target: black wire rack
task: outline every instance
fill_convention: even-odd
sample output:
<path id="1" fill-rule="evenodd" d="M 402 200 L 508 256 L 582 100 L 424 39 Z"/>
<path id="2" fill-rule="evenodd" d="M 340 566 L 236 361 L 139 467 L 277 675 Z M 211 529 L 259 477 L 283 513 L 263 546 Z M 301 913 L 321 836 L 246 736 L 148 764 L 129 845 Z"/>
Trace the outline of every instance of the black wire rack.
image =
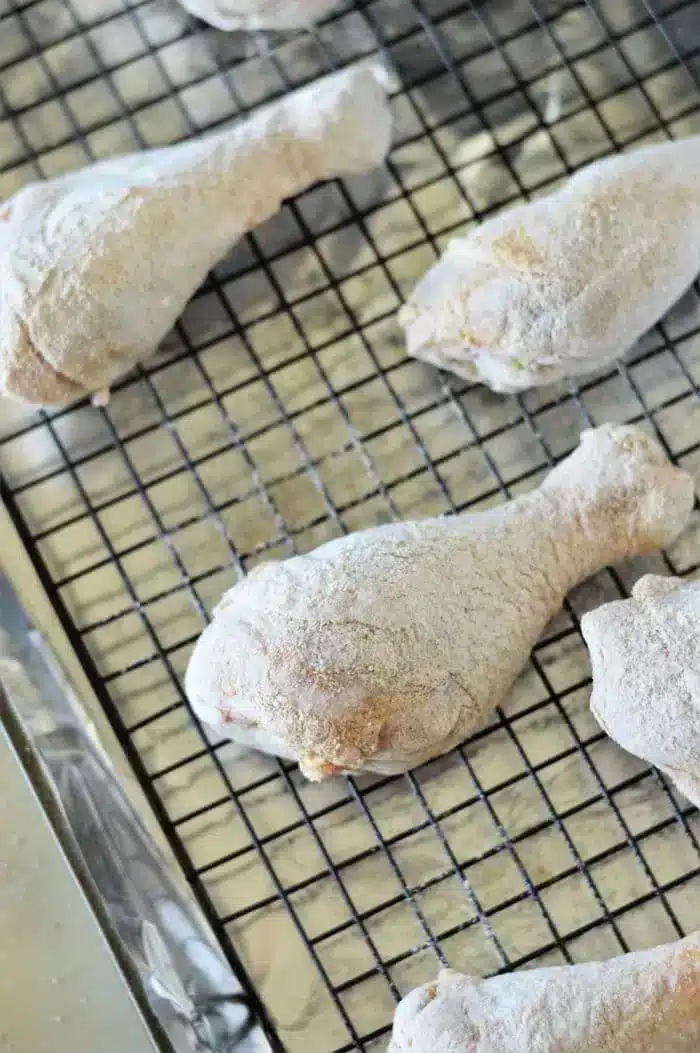
<path id="1" fill-rule="evenodd" d="M 585 383 L 503 398 L 407 360 L 394 318 L 397 305 L 451 237 L 501 207 L 548 190 L 587 161 L 640 144 L 700 132 L 700 3 L 680 0 L 582 2 L 358 0 L 303 34 L 224 34 L 204 26 L 167 0 L 0 0 L 0 200 L 31 178 L 47 177 L 107 155 L 170 142 L 208 130 L 282 92 L 378 51 L 394 76 L 395 147 L 382 171 L 311 189 L 243 241 L 212 273 L 154 359 L 118 384 L 106 409 L 79 403 L 47 414 L 4 403 L 0 425 L 1 496 L 192 889 L 251 998 L 275 1051 L 384 1050 L 397 998 L 434 975 L 440 961 L 478 973 L 606 956 L 673 938 L 698 926 L 700 860 L 698 816 L 661 776 L 608 742 L 588 713 L 589 670 L 578 619 L 585 608 L 621 594 L 646 569 L 693 574 L 700 562 L 697 524 L 664 556 L 602 573 L 575 593 L 533 653 L 531 664 L 488 727 L 455 752 L 404 777 L 369 777 L 306 785 L 294 766 L 214 740 L 188 708 L 181 679 L 192 645 L 220 594 L 257 561 L 305 550 L 346 531 L 388 520 L 488 507 L 537 484 L 551 465 L 575 446 L 582 428 L 608 420 L 637 422 L 653 432 L 676 463 L 700 468 L 700 302 L 695 289 L 618 366 Z"/>

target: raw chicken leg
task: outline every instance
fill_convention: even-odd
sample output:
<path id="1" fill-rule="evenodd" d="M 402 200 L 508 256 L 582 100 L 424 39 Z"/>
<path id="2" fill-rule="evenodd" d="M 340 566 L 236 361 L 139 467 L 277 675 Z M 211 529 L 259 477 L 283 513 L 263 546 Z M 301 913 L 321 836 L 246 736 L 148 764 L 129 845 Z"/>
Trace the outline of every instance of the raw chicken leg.
<path id="1" fill-rule="evenodd" d="M 397 1007 L 389 1053 L 696 1053 L 700 1048 L 700 937 L 696 934 L 674 943 L 601 962 L 524 971 L 480 980 L 447 969 L 440 974 L 437 981 L 412 991 Z"/>
<path id="2" fill-rule="evenodd" d="M 586 614 L 582 620 L 582 631 L 590 652 L 594 681 L 591 703 L 592 711 L 605 731 L 624 748 L 668 773 L 685 796 L 700 807 L 700 581 L 683 581 L 677 578 L 649 575 L 641 579 L 633 589 L 631 599 L 612 602 Z"/>
<path id="3" fill-rule="evenodd" d="M 307 27 L 318 21 L 340 4 L 343 0 L 181 0 L 182 5 L 195 16 L 222 30 L 284 30 Z"/>
<path id="4" fill-rule="evenodd" d="M 502 392 L 514 392 L 600 369 L 624 352 L 669 309 L 700 271 L 700 136 L 626 153 L 588 166 L 552 195 L 495 216 L 462 238 L 451 241 L 441 260 L 426 273 L 399 314 L 410 354 Z"/>
<path id="5" fill-rule="evenodd" d="M 104 388 L 155 349 L 212 266 L 248 230 L 270 217 L 284 200 L 320 180 L 369 168 L 381 162 L 390 145 L 391 120 L 380 68 L 364 65 L 326 78 L 277 102 L 216 136 L 99 163 L 81 171 L 24 188 L 0 209 L 0 391 L 34 403 L 60 403 Z"/>
<path id="6" fill-rule="evenodd" d="M 480 726 L 511 686 L 539 635 L 572 586 L 606 564 L 670 543 L 683 527 L 692 507 L 693 487 L 690 475 L 671 466 L 658 446 L 635 427 L 605 426 L 584 433 L 579 448 L 551 473 L 538 490 L 484 513 L 380 526 L 326 543 L 310 554 L 260 566 L 225 594 L 196 646 L 186 674 L 186 692 L 199 716 L 231 738 L 299 761 L 303 774 L 315 780 L 340 771 L 400 772 L 449 750 Z"/>

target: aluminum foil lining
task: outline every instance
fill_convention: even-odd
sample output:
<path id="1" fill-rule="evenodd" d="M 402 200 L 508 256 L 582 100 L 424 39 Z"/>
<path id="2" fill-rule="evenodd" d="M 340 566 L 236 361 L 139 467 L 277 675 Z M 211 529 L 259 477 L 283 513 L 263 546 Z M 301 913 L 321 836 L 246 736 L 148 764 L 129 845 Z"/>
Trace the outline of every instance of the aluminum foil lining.
<path id="1" fill-rule="evenodd" d="M 252 1053 L 269 1048 L 255 1022 L 252 1006 L 202 918 L 169 874 L 169 868 L 124 790 L 81 705 L 56 664 L 41 634 L 33 627 L 7 580 L 0 575 L 0 684 L 34 748 L 50 790 L 62 812 L 90 881 L 116 938 L 141 986 L 141 992 L 175 1053 Z"/>

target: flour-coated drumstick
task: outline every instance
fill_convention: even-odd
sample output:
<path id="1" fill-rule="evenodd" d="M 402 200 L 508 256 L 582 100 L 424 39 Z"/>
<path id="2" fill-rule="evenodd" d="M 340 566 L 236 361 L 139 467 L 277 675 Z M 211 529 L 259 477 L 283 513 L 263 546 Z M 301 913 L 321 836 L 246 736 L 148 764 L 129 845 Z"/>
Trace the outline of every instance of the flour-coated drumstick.
<path id="1" fill-rule="evenodd" d="M 554 470 L 537 490 L 487 512 L 376 527 L 326 543 L 309 554 L 261 565 L 225 594 L 193 652 L 186 675 L 186 692 L 198 714 L 221 733 L 258 748 L 299 760 L 303 773 L 315 780 L 340 771 L 403 771 L 452 748 L 480 726 L 509 689 L 537 639 L 570 588 L 606 564 L 656 549 L 671 541 L 684 526 L 693 503 L 691 476 L 671 465 L 658 445 L 635 427 L 609 425 L 584 433 L 580 446 Z"/>
<path id="2" fill-rule="evenodd" d="M 625 749 L 664 770 L 691 801 L 700 807 L 700 581 L 684 581 L 678 578 L 649 575 L 639 580 L 632 590 L 632 598 L 609 603 L 586 614 L 582 620 L 582 631 L 590 652 L 593 674 L 592 711 L 606 732 Z"/>
<path id="3" fill-rule="evenodd" d="M 381 70 L 364 64 L 323 79 L 276 102 L 215 136 L 98 163 L 74 173 L 23 188 L 0 208 L 0 391 L 36 404 L 60 403 L 108 388 L 112 381 L 155 350 L 207 273 L 242 235 L 271 216 L 285 199 L 321 180 L 370 168 L 381 162 L 389 147 L 392 124 Z"/>
<path id="4" fill-rule="evenodd" d="M 445 969 L 436 981 L 413 991 L 403 999 L 396 1012 L 389 1053 L 696 1053 L 700 1048 L 700 936 L 696 935 L 653 949 L 630 953 L 606 961 L 524 971 L 481 980 Z"/>
<path id="5" fill-rule="evenodd" d="M 310 26 L 338 7 L 342 0 L 181 0 L 182 5 L 195 16 L 222 30 L 288 30 Z"/>
<path id="6" fill-rule="evenodd" d="M 663 143 L 600 161 L 580 170 L 556 193 L 500 213 L 449 244 L 441 259 L 423 276 L 399 314 L 410 354 L 502 392 L 513 392 L 598 370 L 622 354 L 669 309 L 698 275 L 700 260 L 700 135 L 683 140 Z"/>

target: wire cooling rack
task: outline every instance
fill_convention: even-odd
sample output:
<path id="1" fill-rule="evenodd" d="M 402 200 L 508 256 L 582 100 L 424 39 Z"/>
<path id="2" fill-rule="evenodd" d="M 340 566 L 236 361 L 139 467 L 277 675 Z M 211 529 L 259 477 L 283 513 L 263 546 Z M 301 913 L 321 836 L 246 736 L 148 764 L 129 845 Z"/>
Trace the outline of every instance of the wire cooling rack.
<path id="1" fill-rule="evenodd" d="M 700 310 L 695 290 L 619 366 L 583 384 L 503 398 L 407 360 L 393 314 L 402 297 L 449 239 L 497 208 L 550 189 L 576 167 L 616 150 L 700 130 L 700 3 L 618 0 L 598 4 L 513 1 L 373 0 L 342 8 L 310 33 L 225 35 L 193 21 L 174 3 L 81 0 L 10 3 L 0 0 L 0 199 L 30 179 L 54 175 L 98 157 L 172 141 L 207 130 L 277 94 L 376 51 L 394 73 L 395 146 L 382 171 L 310 190 L 233 249 L 193 300 L 157 356 L 117 386 L 105 410 L 78 404 L 46 414 L 3 403 L 0 430 L 1 493 L 85 669 L 189 881 L 231 962 L 246 975 L 274 1049 L 318 1053 L 385 1049 L 395 1000 L 411 986 L 434 977 L 439 960 L 479 973 L 604 956 L 666 940 L 697 926 L 700 915 L 698 816 L 658 775 L 604 738 L 588 712 L 589 669 L 577 619 L 584 609 L 623 593 L 644 569 L 694 573 L 700 556 L 696 523 L 667 555 L 602 573 L 575 594 L 533 653 L 532 662 L 491 724 L 456 752 L 403 777 L 304 783 L 295 767 L 213 740 L 188 710 L 180 682 L 193 643 L 221 592 L 258 560 L 300 552 L 343 532 L 395 518 L 483 508 L 537 485 L 551 464 L 575 446 L 581 428 L 607 420 L 641 422 L 687 469 L 700 469 Z"/>

